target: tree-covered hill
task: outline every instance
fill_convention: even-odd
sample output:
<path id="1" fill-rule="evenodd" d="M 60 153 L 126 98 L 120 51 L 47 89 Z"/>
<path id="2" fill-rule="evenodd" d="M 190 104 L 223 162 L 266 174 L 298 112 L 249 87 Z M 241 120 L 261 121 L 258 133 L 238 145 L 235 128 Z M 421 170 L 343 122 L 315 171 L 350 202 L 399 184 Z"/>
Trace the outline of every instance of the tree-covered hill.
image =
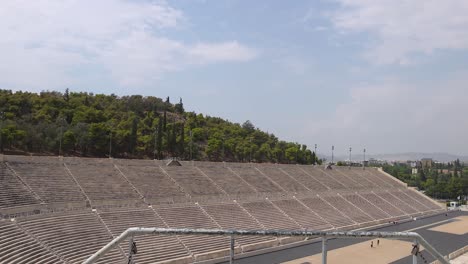
<path id="1" fill-rule="evenodd" d="M 221 118 L 206 116 L 192 112 L 185 112 L 181 98 L 176 104 L 171 103 L 169 97 L 164 100 L 153 96 L 144 97 L 139 95 L 125 96 L 108 95 L 79 92 L 71 92 L 67 89 L 64 93 L 47 91 L 39 94 L 27 92 L 13 92 L 9 90 L 0 90 L 0 147 L 4 152 L 44 154 L 101 157 L 109 156 L 125 158 L 160 158 L 177 157 L 188 160 L 244 161 L 312 164 L 318 161 L 314 153 L 307 149 L 305 145 L 280 140 L 272 134 L 261 131 L 248 121 L 242 124 L 233 123 Z"/>

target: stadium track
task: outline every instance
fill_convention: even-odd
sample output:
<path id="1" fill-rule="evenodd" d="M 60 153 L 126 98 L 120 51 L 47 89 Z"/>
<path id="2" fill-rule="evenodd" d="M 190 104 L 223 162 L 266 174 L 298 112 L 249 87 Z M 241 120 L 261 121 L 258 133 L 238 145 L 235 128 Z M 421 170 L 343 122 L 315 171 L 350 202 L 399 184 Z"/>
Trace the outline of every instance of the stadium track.
<path id="1" fill-rule="evenodd" d="M 449 212 L 447 216 L 441 214 L 413 221 L 406 222 L 368 230 L 383 231 L 410 231 L 418 233 L 444 255 L 446 255 L 464 246 L 468 245 L 468 232 L 463 235 L 458 235 L 447 233 L 431 231 L 430 229 L 438 225 L 442 225 L 451 222 L 453 218 L 461 216 L 468 216 L 468 212 L 455 211 L 457 212 Z M 254 256 L 234 260 L 234 264 L 265 264 L 280 263 L 321 253 L 321 242 L 318 242 L 310 244 L 277 251 Z M 341 238 L 339 239 L 330 239 L 328 242 L 328 250 L 332 250 L 348 246 L 365 241 L 370 239 L 359 239 Z M 411 263 L 411 257 L 409 256 L 392 263 L 393 264 Z M 434 259 L 429 253 L 423 250 L 422 254 L 430 264 Z M 422 259 L 418 258 L 418 263 L 424 263 Z M 228 264 L 228 262 L 223 262 L 223 264 Z M 409 247 L 408 252 L 411 250 Z"/>

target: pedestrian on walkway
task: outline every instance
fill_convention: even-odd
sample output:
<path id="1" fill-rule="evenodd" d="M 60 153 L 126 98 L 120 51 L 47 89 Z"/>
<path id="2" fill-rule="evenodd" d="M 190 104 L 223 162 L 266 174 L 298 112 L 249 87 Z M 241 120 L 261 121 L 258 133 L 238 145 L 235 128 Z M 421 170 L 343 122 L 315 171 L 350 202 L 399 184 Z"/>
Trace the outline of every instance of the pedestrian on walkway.
<path id="1" fill-rule="evenodd" d="M 377 243 L 377 245 L 378 247 L 380 242 L 378 238 Z"/>
<path id="2" fill-rule="evenodd" d="M 373 241 L 371 241 L 371 248 L 373 248 Z"/>

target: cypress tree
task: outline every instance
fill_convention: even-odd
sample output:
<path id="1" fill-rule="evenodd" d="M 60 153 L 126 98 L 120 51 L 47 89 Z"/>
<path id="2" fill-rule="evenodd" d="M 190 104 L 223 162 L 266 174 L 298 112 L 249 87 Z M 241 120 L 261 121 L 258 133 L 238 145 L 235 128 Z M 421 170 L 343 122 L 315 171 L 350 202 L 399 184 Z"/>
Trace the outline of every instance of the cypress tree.
<path id="1" fill-rule="evenodd" d="M 160 117 L 158 121 L 157 144 L 157 153 L 158 159 L 162 159 L 162 140 L 163 128 L 162 123 Z"/>
<path id="2" fill-rule="evenodd" d="M 172 128 L 171 144 L 171 148 L 172 156 L 178 157 L 177 156 L 176 139 L 177 135 L 176 124 L 174 121 Z"/>
<path id="3" fill-rule="evenodd" d="M 170 105 L 170 102 L 169 95 L 166 99 L 164 106 L 164 116 L 163 127 L 165 133 L 167 130 L 167 110 Z"/>
<path id="4" fill-rule="evenodd" d="M 175 104 L 175 109 L 177 113 L 182 114 L 184 113 L 184 109 L 182 99 L 181 97 L 180 100 L 178 104 Z"/>
<path id="5" fill-rule="evenodd" d="M 133 154 L 134 154 L 137 143 L 137 139 L 138 123 L 138 119 L 139 118 L 135 117 L 132 122 L 132 125 L 130 139 L 130 147 L 129 151 Z"/>
<path id="6" fill-rule="evenodd" d="M 163 131 L 166 132 L 167 130 L 167 116 L 166 109 L 164 109 L 163 124 Z"/>
<path id="7" fill-rule="evenodd" d="M 64 95 L 64 100 L 67 102 L 69 102 L 69 88 L 66 88 Z"/>
<path id="8" fill-rule="evenodd" d="M 184 145 L 185 141 L 184 124 L 183 122 L 181 125 L 181 129 L 180 131 L 181 135 L 179 145 L 179 153 L 181 157 L 184 157 L 185 147 Z"/>

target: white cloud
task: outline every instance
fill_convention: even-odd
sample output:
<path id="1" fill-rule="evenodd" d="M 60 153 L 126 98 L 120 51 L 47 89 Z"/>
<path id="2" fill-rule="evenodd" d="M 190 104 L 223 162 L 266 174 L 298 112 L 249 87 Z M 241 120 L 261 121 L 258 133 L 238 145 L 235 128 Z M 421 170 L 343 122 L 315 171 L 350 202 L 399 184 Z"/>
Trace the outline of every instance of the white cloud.
<path id="1" fill-rule="evenodd" d="M 278 60 L 279 64 L 288 71 L 298 75 L 302 75 L 306 74 L 310 67 L 310 65 L 309 67 L 310 62 L 308 63 L 304 60 L 296 56 L 289 55 L 284 57 L 283 57 Z"/>
<path id="2" fill-rule="evenodd" d="M 338 11 L 332 13 L 331 18 L 333 24 L 341 33 L 369 33 L 375 37 L 374 43 L 368 46 L 369 51 L 364 54 L 369 60 L 377 64 L 406 64 L 412 62 L 411 57 L 415 55 L 429 55 L 438 50 L 455 50 L 468 48 L 468 5 L 468 1 L 462 0 L 383 0 L 379 1 L 371 0 L 337 0 L 341 5 Z"/>
<path id="3" fill-rule="evenodd" d="M 328 30 L 328 28 L 324 26 L 317 26 L 313 29 L 316 31 L 324 31 Z"/>
<path id="4" fill-rule="evenodd" d="M 311 123 L 306 131 L 308 137 L 326 146 L 337 145 L 343 153 L 349 145 L 357 149 L 365 147 L 372 153 L 386 153 L 412 151 L 422 151 L 431 152 L 438 151 L 459 154 L 468 154 L 466 150 L 468 146 L 465 139 L 468 132 L 468 123 L 464 121 L 468 112 L 468 104 L 466 104 L 466 84 L 468 80 L 468 71 L 448 77 L 449 81 L 408 83 L 390 79 L 380 83 L 357 85 L 350 88 L 350 100 L 338 106 L 335 111 L 328 120 Z"/>
<path id="5" fill-rule="evenodd" d="M 0 7 L 0 58 L 0 69 L 2 73 L 1 88 L 52 89 L 59 88 L 79 80 L 76 75 L 85 75 L 89 69 L 99 69 L 110 76 L 103 76 L 122 86 L 147 85 L 167 72 L 182 69 L 190 65 L 211 63 L 247 61 L 255 57 L 255 51 L 235 41 L 229 41 L 213 43 L 190 43 L 166 37 L 167 31 L 180 29 L 187 19 L 181 11 L 173 8 L 163 1 L 92 0 L 78 0 L 48 1 L 44 0 L 26 1 L 6 0 Z"/>
<path id="6" fill-rule="evenodd" d="M 193 59 L 194 63 L 207 63 L 223 61 L 247 61 L 253 59 L 256 55 L 255 51 L 240 44 L 236 41 L 232 41 L 219 44 L 199 43 L 193 46 L 188 49 L 188 55 Z"/>

